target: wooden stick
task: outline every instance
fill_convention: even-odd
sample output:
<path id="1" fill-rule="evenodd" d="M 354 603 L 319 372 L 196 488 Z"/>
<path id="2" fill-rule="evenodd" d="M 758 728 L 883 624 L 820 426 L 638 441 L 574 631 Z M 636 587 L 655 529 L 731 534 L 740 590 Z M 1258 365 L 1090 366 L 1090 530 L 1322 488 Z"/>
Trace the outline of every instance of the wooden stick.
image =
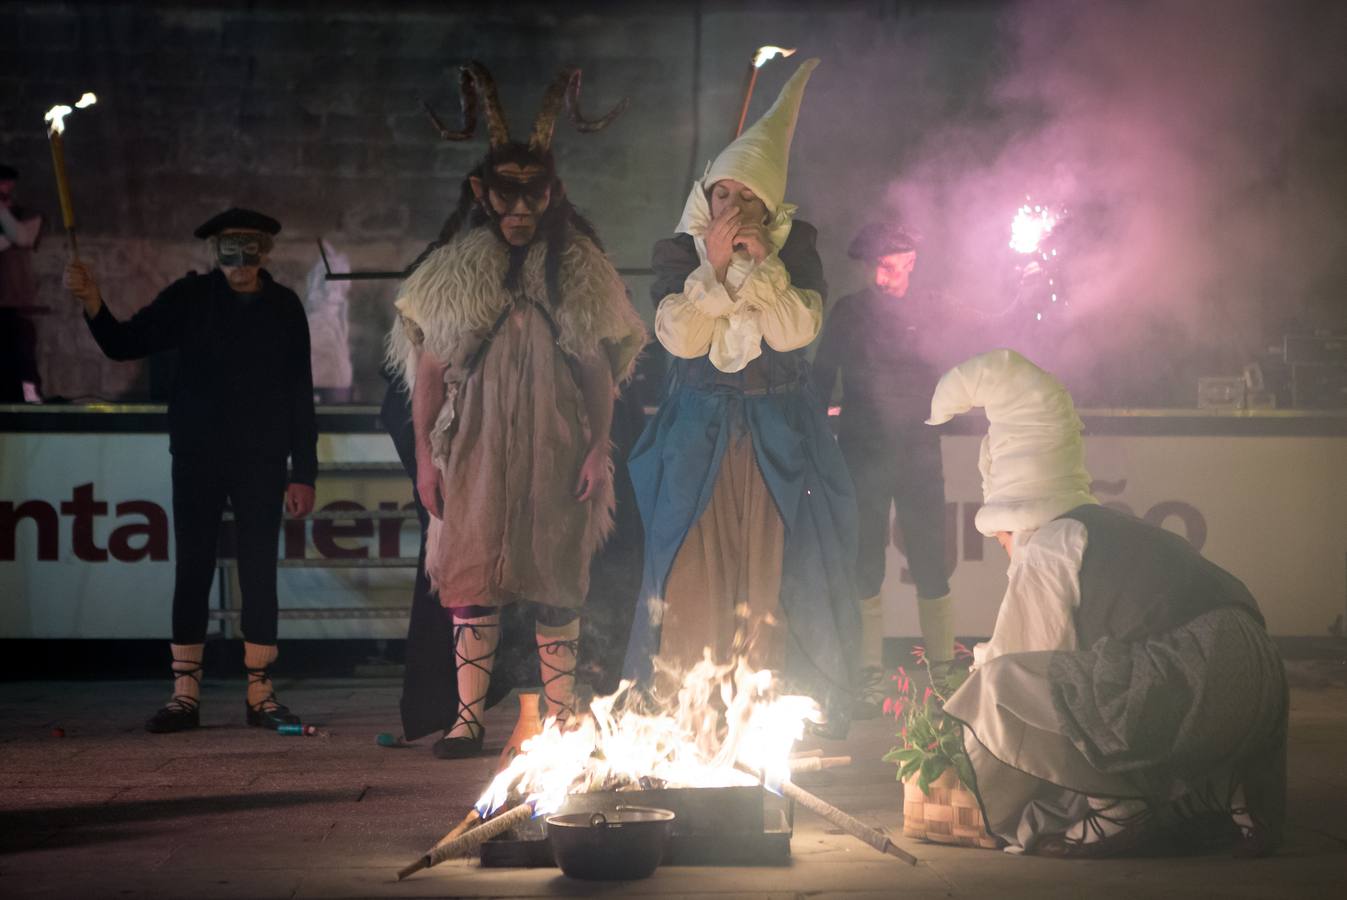
<path id="1" fill-rule="evenodd" d="M 815 772 L 827 769 L 849 766 L 853 759 L 849 756 L 841 756 L 837 757 L 818 757 L 790 760 L 790 770 L 792 774 Z"/>
<path id="2" fill-rule="evenodd" d="M 798 802 L 807 809 L 824 818 L 847 833 L 869 845 L 880 852 L 894 856 L 911 865 L 916 865 L 918 861 L 916 857 L 898 847 L 887 835 L 863 823 L 836 807 L 809 792 L 802 789 L 790 782 L 783 782 L 782 787 L 783 795 Z"/>
<path id="3" fill-rule="evenodd" d="M 436 866 L 448 859 L 467 854 L 488 840 L 528 821 L 534 814 L 532 804 L 524 803 L 493 818 L 449 841 L 438 844 L 415 861 L 398 872 L 398 881 L 403 880 L 418 871 Z"/>
<path id="4" fill-rule="evenodd" d="M 793 800 L 879 852 L 891 855 L 915 866 L 918 861 L 916 857 L 897 846 L 887 835 L 863 823 L 831 804 L 786 780 L 781 785 L 781 794 Z M 762 773 L 740 763 L 737 767 L 762 780 Z"/>
<path id="5" fill-rule="evenodd" d="M 477 809 L 473 808 L 464 816 L 462 820 L 432 847 L 432 851 L 455 839 L 476 825 L 481 821 L 481 816 Z"/>
<path id="6" fill-rule="evenodd" d="M 824 752 L 821 748 L 803 751 L 790 754 L 790 759 L 794 760 L 812 758 L 819 758 L 824 756 Z"/>

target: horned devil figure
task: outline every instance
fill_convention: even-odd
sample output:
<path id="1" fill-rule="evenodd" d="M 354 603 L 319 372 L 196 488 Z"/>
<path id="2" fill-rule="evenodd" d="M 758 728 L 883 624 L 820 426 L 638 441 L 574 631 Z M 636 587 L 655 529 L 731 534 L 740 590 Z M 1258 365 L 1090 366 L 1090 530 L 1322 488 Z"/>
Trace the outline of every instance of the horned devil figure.
<path id="1" fill-rule="evenodd" d="M 505 606 L 533 620 L 547 714 L 565 719 L 575 713 L 575 667 L 581 607 L 587 597 L 590 560 L 611 529 L 614 503 L 609 438 L 615 387 L 629 377 L 647 334 L 593 228 L 567 200 L 550 147 L 562 104 L 579 131 L 598 131 L 625 108 L 625 100 L 600 120 L 587 121 L 578 110 L 581 70 L 567 67 L 550 84 L 527 144 L 511 140 L 493 80 L 482 64 L 472 62 L 461 69 L 462 129 L 451 132 L 426 108 L 445 140 L 468 140 L 475 131 L 479 99 L 485 103 L 490 150 L 464 180 L 456 208 L 403 284 L 396 305 L 399 315 L 388 341 L 388 361 L 411 393 L 418 498 L 429 514 L 424 569 L 443 609 L 412 616 L 402 712 L 408 739 L 446 729 L 432 749 L 442 759 L 479 754 L 485 740 L 481 713 L 509 687 L 493 677 Z M 445 671 L 446 631 L 451 624 L 455 673 Z M 523 717 L 505 755 L 527 736 Z M 457 686 L 456 703 L 444 703 L 449 676 Z"/>

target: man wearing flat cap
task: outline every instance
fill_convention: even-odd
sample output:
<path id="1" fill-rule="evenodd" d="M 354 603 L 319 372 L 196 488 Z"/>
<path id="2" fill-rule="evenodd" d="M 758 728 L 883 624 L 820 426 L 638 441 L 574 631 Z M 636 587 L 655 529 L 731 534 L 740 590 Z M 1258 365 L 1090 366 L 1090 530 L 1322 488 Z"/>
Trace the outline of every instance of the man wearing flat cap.
<path id="1" fill-rule="evenodd" d="M 881 589 L 885 575 L 891 504 L 895 511 L 911 580 L 915 583 L 921 632 L 933 673 L 949 675 L 954 651 L 954 626 L 945 555 L 945 507 L 944 484 L 938 432 L 924 425 L 927 402 L 942 369 L 931 358 L 933 346 L 940 343 L 942 312 L 931 293 L 909 290 L 921 235 L 909 227 L 874 223 L 861 229 L 849 246 L 849 256 L 868 265 L 870 285 L 838 301 L 826 319 L 814 367 L 820 398 L 826 403 L 832 396 L 837 375 L 841 374 L 843 399 L 839 427 L 839 443 L 855 484 L 858 503 L 859 535 L 856 578 L 862 605 L 861 691 L 854 714 L 859 719 L 877 715 L 887 687 L 883 674 L 882 651 L 883 631 Z"/>
<path id="2" fill-rule="evenodd" d="M 206 275 L 191 273 L 167 287 L 149 305 L 120 322 L 103 302 L 97 283 L 84 263 L 70 262 L 65 273 L 66 287 L 82 302 L 90 331 L 107 357 L 129 361 L 172 348 L 181 352 L 168 410 L 170 436 L 176 564 L 171 648 L 174 685 L 170 701 L 145 722 L 150 733 L 174 732 L 198 727 L 203 653 L 220 523 L 227 499 L 235 522 L 247 675 L 247 724 L 270 728 L 300 720 L 277 700 L 267 669 L 277 656 L 277 548 L 282 502 L 291 516 L 306 516 L 313 508 L 317 461 L 309 334 L 303 305 L 293 291 L 276 283 L 263 267 L 281 223 L 260 213 L 236 207 L 213 217 L 194 232 L 207 241 L 217 265 Z"/>

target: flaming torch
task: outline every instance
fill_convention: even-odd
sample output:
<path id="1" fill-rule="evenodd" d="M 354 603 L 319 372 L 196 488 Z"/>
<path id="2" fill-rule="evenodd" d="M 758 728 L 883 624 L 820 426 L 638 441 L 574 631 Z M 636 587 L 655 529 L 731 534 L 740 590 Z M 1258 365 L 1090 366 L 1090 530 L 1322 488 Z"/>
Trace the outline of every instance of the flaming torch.
<path id="1" fill-rule="evenodd" d="M 735 139 L 742 133 L 759 69 L 769 61 L 777 56 L 788 57 L 796 52 L 795 48 L 788 49 L 774 46 L 761 46 L 756 51 L 747 73 L 746 85 L 734 135 Z"/>
<path id="2" fill-rule="evenodd" d="M 59 103 L 44 114 L 44 121 L 48 123 L 48 133 L 64 226 L 67 233 L 72 258 L 78 258 L 73 205 L 64 158 L 63 136 L 65 129 L 64 118 L 73 112 L 72 107 Z M 75 109 L 84 109 L 97 102 L 96 95 L 86 91 L 75 104 Z"/>
<path id="3" fill-rule="evenodd" d="M 1011 224 L 1010 248 L 1022 254 L 1029 255 L 1042 252 L 1041 245 L 1057 225 L 1060 218 L 1057 213 L 1047 206 L 1039 205 L 1029 206 L 1027 203 L 1019 208 Z"/>

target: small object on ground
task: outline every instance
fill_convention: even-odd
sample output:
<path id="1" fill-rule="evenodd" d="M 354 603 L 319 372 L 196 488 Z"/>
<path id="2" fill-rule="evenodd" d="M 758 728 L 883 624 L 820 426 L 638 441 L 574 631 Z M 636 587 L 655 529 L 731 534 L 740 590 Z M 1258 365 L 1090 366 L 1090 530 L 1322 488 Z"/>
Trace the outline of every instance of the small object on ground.
<path id="1" fill-rule="evenodd" d="M 276 729 L 277 733 L 284 735 L 291 735 L 314 736 L 319 735 L 319 729 L 313 725 L 307 725 L 296 723 L 286 723 L 279 725 Z"/>
<path id="2" fill-rule="evenodd" d="M 402 736 L 396 736 L 387 732 L 382 732 L 376 735 L 376 744 L 381 747 L 392 748 L 404 747 L 409 746 L 405 741 Z"/>
<path id="3" fill-rule="evenodd" d="M 51 733 L 53 737 L 57 738 L 61 738 L 65 737 L 65 732 L 64 728 L 59 726 L 54 726 Z"/>

